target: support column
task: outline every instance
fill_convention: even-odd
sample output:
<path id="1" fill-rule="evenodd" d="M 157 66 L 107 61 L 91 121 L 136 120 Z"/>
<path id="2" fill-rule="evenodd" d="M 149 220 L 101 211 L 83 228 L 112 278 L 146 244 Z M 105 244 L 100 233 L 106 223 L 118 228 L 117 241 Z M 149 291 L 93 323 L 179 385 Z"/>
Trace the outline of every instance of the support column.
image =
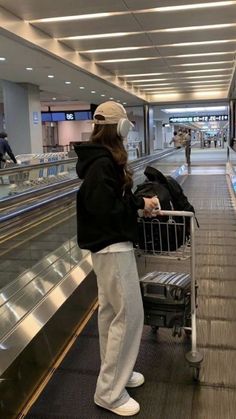
<path id="1" fill-rule="evenodd" d="M 155 131 L 153 115 L 153 108 L 148 105 L 144 105 L 144 131 L 145 151 L 145 155 L 149 155 L 153 154 L 154 148 L 155 135 Z"/>
<path id="2" fill-rule="evenodd" d="M 229 132 L 230 144 L 234 138 L 235 138 L 236 133 L 235 130 L 235 126 L 236 120 L 235 115 L 236 109 L 235 104 L 235 100 L 230 100 L 229 105 Z"/>
<path id="3" fill-rule="evenodd" d="M 163 125 L 162 121 L 156 121 L 156 139 L 155 143 L 156 143 L 155 149 L 162 150 L 163 148 Z"/>
<path id="4" fill-rule="evenodd" d="M 4 103 L 4 110 L 6 131 L 8 135 L 9 143 L 15 155 L 33 153 L 43 153 L 42 140 L 41 108 L 40 99 L 40 91 L 38 86 L 30 84 L 18 84 L 3 80 L 2 82 Z"/>

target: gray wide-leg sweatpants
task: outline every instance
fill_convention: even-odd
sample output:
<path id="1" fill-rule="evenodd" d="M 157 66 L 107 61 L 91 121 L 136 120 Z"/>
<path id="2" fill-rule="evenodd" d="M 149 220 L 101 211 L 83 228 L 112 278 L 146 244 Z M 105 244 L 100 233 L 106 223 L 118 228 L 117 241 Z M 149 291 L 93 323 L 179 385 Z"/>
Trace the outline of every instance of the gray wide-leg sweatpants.
<path id="1" fill-rule="evenodd" d="M 129 251 L 110 253 L 92 254 L 92 259 L 95 272 L 97 276 L 99 305 L 98 317 L 99 339 L 100 347 L 101 365 L 100 372 L 98 377 L 94 400 L 104 407 L 115 408 L 120 406 L 128 401 L 129 397 L 125 387 L 132 374 L 133 368 L 138 354 L 143 327 L 143 307 L 135 258 L 133 249 Z"/>

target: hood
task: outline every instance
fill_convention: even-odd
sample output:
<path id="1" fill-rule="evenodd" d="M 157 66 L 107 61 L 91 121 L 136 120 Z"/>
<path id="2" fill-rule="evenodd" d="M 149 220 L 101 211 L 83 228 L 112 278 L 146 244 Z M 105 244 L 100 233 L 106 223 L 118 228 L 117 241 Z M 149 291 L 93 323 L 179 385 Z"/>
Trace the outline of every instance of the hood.
<path id="1" fill-rule="evenodd" d="M 167 179 L 166 178 L 160 171 L 155 168 L 151 166 L 147 166 L 144 172 L 144 174 L 147 178 L 149 181 L 154 182 L 160 182 L 161 184 L 165 184 L 167 183 Z"/>
<path id="2" fill-rule="evenodd" d="M 82 142 L 75 145 L 74 144 L 74 149 L 78 157 L 78 161 L 76 166 L 76 170 L 78 175 L 80 179 L 84 179 L 86 173 L 91 164 L 96 160 L 103 157 L 107 157 L 112 158 L 112 154 L 110 152 L 107 148 L 100 144 L 96 144 L 89 142 Z"/>

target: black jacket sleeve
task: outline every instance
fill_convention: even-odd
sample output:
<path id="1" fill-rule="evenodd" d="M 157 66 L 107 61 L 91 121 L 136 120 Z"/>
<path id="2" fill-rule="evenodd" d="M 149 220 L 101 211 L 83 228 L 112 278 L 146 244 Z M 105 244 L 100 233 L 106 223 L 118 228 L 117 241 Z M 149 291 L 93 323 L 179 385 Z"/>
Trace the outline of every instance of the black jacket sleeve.
<path id="1" fill-rule="evenodd" d="M 113 163 L 108 159 L 100 159 L 99 163 L 93 165 L 90 170 L 84 181 L 84 185 L 80 188 L 84 189 L 84 201 L 86 204 L 87 211 L 92 214 L 99 214 L 103 216 L 114 216 L 125 212 L 129 209 L 136 210 L 144 208 L 144 202 L 143 198 L 137 198 L 130 192 L 123 194 L 121 188 L 117 172 Z"/>
<path id="2" fill-rule="evenodd" d="M 16 159 L 11 149 L 10 145 L 6 142 L 5 145 L 5 151 L 16 165 L 17 162 Z"/>

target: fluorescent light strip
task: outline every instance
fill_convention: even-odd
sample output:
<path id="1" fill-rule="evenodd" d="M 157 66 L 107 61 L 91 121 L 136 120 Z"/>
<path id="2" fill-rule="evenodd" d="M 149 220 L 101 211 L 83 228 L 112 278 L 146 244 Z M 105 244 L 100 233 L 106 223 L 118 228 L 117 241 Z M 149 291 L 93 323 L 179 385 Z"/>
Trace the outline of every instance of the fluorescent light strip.
<path id="1" fill-rule="evenodd" d="M 222 52 L 206 53 L 188 54 L 178 55 L 168 56 L 144 57 L 123 58 L 115 59 L 99 60 L 95 60 L 96 63 L 107 63 L 126 62 L 138 61 L 153 60 L 163 59 L 176 58 L 183 58 L 192 57 L 211 56 L 219 56 L 224 55 L 235 54 L 235 50 L 230 52 Z"/>
<path id="2" fill-rule="evenodd" d="M 173 82 L 169 83 L 158 83 L 140 84 L 136 87 L 142 87 L 155 86 L 159 86 L 181 84 L 197 84 L 199 83 L 212 84 L 224 82 L 225 84 L 229 84 L 226 82 L 231 80 L 230 79 L 226 80 L 219 79 L 217 80 L 209 80 L 203 81 L 205 80 L 189 81 L 190 80 L 185 81 L 177 80 L 173 80 Z"/>
<path id="3" fill-rule="evenodd" d="M 228 74 L 221 74 L 223 75 L 215 74 L 217 75 L 212 75 L 194 76 L 185 76 L 181 77 L 178 79 L 177 80 L 186 79 L 197 79 L 214 78 L 221 77 L 230 79 L 230 75 Z M 145 82 L 162 81 L 176 81 L 176 75 L 173 75 L 174 78 L 163 78 L 145 79 L 129 80 L 130 83 L 141 83 Z"/>
<path id="4" fill-rule="evenodd" d="M 208 88 L 213 86 L 220 85 L 228 86 L 228 83 L 226 83 L 223 81 L 216 81 L 210 84 L 205 84 L 203 81 L 199 80 L 198 83 L 194 84 L 190 83 L 179 83 L 171 84 L 172 87 L 178 87 L 181 89 L 188 87 L 199 87 L 199 86 Z M 151 90 L 155 89 L 155 87 L 149 88 L 151 87 L 147 87 L 143 88 L 142 86 L 141 90 Z M 159 89 L 159 87 L 156 87 L 156 89 Z"/>
<path id="5" fill-rule="evenodd" d="M 172 67 L 187 66 L 195 66 L 212 65 L 226 63 L 234 63 L 234 61 L 232 60 L 228 60 L 230 61 L 225 61 L 209 62 L 192 63 L 179 64 L 171 65 Z"/>
<path id="6" fill-rule="evenodd" d="M 220 72 L 222 71 L 229 72 L 231 73 L 233 69 L 232 66 L 230 69 L 230 67 L 228 68 L 211 69 L 192 70 L 182 71 L 175 72 L 178 73 L 182 74 L 182 73 L 186 74 L 197 73 L 214 72 Z"/>
<path id="7" fill-rule="evenodd" d="M 186 79 L 199 79 L 214 78 L 219 77 L 228 78 L 226 79 L 230 80 L 230 75 L 228 74 L 218 74 L 216 75 L 212 75 L 196 76 L 187 76 L 187 77 L 185 76 Z"/>
<path id="8" fill-rule="evenodd" d="M 162 58 L 181 58 L 194 57 L 207 56 L 211 56 L 218 55 L 218 56 L 222 55 L 235 54 L 235 51 L 227 51 L 225 52 L 215 52 L 203 53 L 189 54 L 185 54 L 169 56 L 165 56 Z"/>
<path id="9" fill-rule="evenodd" d="M 84 14 L 78 15 L 64 16 L 47 18 L 37 19 L 27 21 L 30 23 L 47 23 L 60 22 L 64 22 L 82 20 L 94 19 L 101 18 L 105 18 L 113 16 L 129 14 L 129 12 L 106 12 L 102 13 Z"/>
<path id="10" fill-rule="evenodd" d="M 209 90 L 221 87 L 222 89 L 226 89 L 225 85 L 217 84 L 218 85 L 210 86 L 206 86 L 202 85 L 196 86 L 187 86 L 184 88 L 179 89 L 177 85 L 175 88 L 174 86 L 172 90 L 180 91 L 193 90 L 198 89 L 202 89 Z M 152 92 L 156 92 L 163 91 L 163 92 L 168 90 L 172 88 L 168 88 L 164 89 L 164 88 L 162 89 L 142 89 L 141 91 L 145 93 Z"/>
<path id="11" fill-rule="evenodd" d="M 203 30 L 220 29 L 234 27 L 236 26 L 236 23 L 231 23 L 229 24 L 217 24 L 211 25 L 193 26 L 183 27 L 169 28 L 153 30 L 148 31 L 128 32 L 117 32 L 98 34 L 79 35 L 75 36 L 64 37 L 56 38 L 58 40 L 72 40 L 89 39 L 93 39 L 117 37 L 128 36 L 140 34 L 154 33 L 171 32 L 181 32 L 199 30 Z"/>
<path id="12" fill-rule="evenodd" d="M 155 79 L 146 79 L 130 80 L 127 82 L 132 83 L 139 83 L 146 82 L 161 81 L 165 81 L 169 80 L 169 81 L 173 79 L 163 78 L 157 78 Z"/>
<path id="13" fill-rule="evenodd" d="M 65 37 L 55 38 L 58 40 L 74 40 L 93 39 L 111 38 L 113 37 L 122 37 L 126 36 L 135 35 L 142 33 L 146 33 L 143 31 L 141 32 L 118 32 L 106 33 L 98 34 L 82 35 Z"/>
<path id="14" fill-rule="evenodd" d="M 108 63 L 125 62 L 132 62 L 139 61 L 156 60 L 163 58 L 161 57 L 136 57 L 134 58 L 123 58 L 117 59 L 99 60 L 95 60 L 96 63 Z"/>
<path id="15" fill-rule="evenodd" d="M 174 47 L 191 46 L 205 45 L 218 44 L 222 44 L 227 43 L 236 42 L 236 39 L 230 39 L 226 40 L 216 40 L 208 41 L 190 42 L 177 43 L 169 44 L 157 45 L 157 47 Z"/>
<path id="16" fill-rule="evenodd" d="M 194 4 L 190 4 L 174 6 L 170 6 L 145 9 L 137 10 L 126 11 L 116 12 L 108 12 L 100 13 L 86 14 L 67 16 L 53 17 L 49 18 L 33 19 L 27 22 L 34 23 L 46 23 L 61 22 L 72 21 L 93 19 L 111 17 L 113 16 L 126 15 L 133 13 L 135 14 L 148 13 L 171 12 L 177 11 L 188 10 L 217 7 L 223 7 L 230 6 L 236 4 L 236 0 L 232 1 L 225 1 L 204 3 Z"/>
<path id="17" fill-rule="evenodd" d="M 127 74 L 121 74 L 117 76 L 123 78 L 149 76 L 164 75 L 171 74 L 173 75 L 177 73 L 178 74 L 182 74 L 182 73 L 186 74 L 193 73 L 214 72 L 227 71 L 231 72 L 232 70 L 232 68 L 221 68 L 217 69 L 206 69 L 196 70 L 192 70 L 173 72 L 152 73 L 145 73 Z"/>
<path id="18" fill-rule="evenodd" d="M 222 88 L 217 88 L 217 90 L 215 89 L 198 89 L 197 91 L 195 90 L 187 90 L 181 91 L 177 90 L 161 91 L 146 92 L 145 94 L 148 95 L 163 95 L 163 97 L 168 94 L 177 93 L 181 95 L 192 93 L 207 93 L 213 93 L 217 94 L 217 92 L 226 92 L 226 89 Z"/>
<path id="19" fill-rule="evenodd" d="M 117 52 L 134 50 L 149 49 L 155 48 L 172 47 L 192 46 L 196 45 L 196 46 L 200 45 L 221 44 L 236 42 L 236 39 L 231 39 L 227 40 L 215 40 L 211 41 L 193 42 L 179 43 L 169 44 L 157 45 L 159 44 L 154 45 L 150 45 L 130 47 L 107 48 L 100 49 L 80 50 L 76 51 L 82 54 L 83 53 L 102 53 Z"/>
<path id="20" fill-rule="evenodd" d="M 236 26 L 236 23 L 232 23 L 228 24 L 222 24 L 204 25 L 194 26 L 182 27 L 168 28 L 160 30 L 148 31 L 152 33 L 155 32 L 182 32 L 186 31 L 203 30 L 220 29 L 232 27 Z"/>
<path id="21" fill-rule="evenodd" d="M 163 112 L 172 114 L 177 113 L 182 113 L 201 112 L 220 111 L 227 111 L 227 107 L 225 106 L 208 106 L 204 107 L 192 107 L 178 108 L 171 108 L 161 109 Z"/>
<path id="22" fill-rule="evenodd" d="M 206 3 L 190 4 L 174 6 L 167 6 L 150 9 L 135 12 L 138 13 L 147 13 L 148 11 L 157 12 L 167 12 L 187 10 L 199 9 L 206 8 L 210 8 L 221 7 L 230 6 L 236 4 L 236 1 L 222 1 L 218 2 L 212 2 Z"/>
<path id="23" fill-rule="evenodd" d="M 162 73 L 144 73 L 132 74 L 118 75 L 118 77 L 122 77 L 123 78 L 128 77 L 126 78 L 131 77 L 135 77 L 150 76 L 163 75 L 168 74 L 172 74 L 174 73 L 164 72 Z"/>
<path id="24" fill-rule="evenodd" d="M 76 52 L 82 53 L 80 54 L 87 53 L 104 53 L 113 52 L 128 51 L 132 50 L 149 49 L 154 48 L 153 44 L 148 46 L 145 46 L 129 47 L 108 48 L 100 49 L 82 50 Z"/>

